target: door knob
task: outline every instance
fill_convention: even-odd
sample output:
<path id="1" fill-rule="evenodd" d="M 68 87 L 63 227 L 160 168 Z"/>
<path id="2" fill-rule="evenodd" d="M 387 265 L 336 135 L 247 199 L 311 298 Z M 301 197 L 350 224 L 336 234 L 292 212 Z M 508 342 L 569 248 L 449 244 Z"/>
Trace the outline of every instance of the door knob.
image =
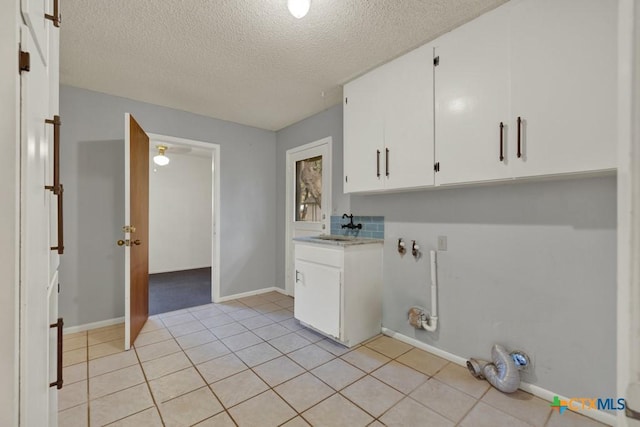
<path id="1" fill-rule="evenodd" d="M 128 239 L 124 240 L 118 240 L 117 242 L 118 246 L 126 246 L 141 245 L 141 241 L 138 239 L 132 241 Z"/>

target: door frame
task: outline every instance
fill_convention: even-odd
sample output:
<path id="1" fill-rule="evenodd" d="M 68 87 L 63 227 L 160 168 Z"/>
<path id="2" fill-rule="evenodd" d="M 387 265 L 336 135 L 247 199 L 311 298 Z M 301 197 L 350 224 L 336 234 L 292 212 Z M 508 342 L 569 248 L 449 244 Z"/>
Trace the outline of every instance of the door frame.
<path id="1" fill-rule="evenodd" d="M 619 29 L 618 48 L 618 117 L 618 145 L 617 204 L 618 220 L 617 243 L 618 270 L 617 307 L 617 393 L 618 397 L 628 398 L 628 387 L 640 373 L 640 352 L 638 348 L 637 337 L 640 330 L 640 163 L 640 75 L 640 27 L 637 23 L 640 16 L 640 6 L 635 0 L 620 0 L 618 14 Z M 639 421 L 633 421 L 625 416 L 624 411 L 618 411 L 617 421 L 620 426 L 631 426 L 640 425 Z M 631 409 L 639 411 L 640 402 L 629 401 Z"/>
<path id="2" fill-rule="evenodd" d="M 307 150 L 317 148 L 326 145 L 328 153 L 328 162 L 322 162 L 323 173 L 327 172 L 328 182 L 327 188 L 322 188 L 327 195 L 326 217 L 324 221 L 326 230 L 330 230 L 330 218 L 332 210 L 332 165 L 333 161 L 332 138 L 330 136 L 296 147 L 286 150 L 286 176 L 285 219 L 286 223 L 285 228 L 285 293 L 288 295 L 294 295 L 294 285 L 291 273 L 293 266 L 292 252 L 293 244 L 292 240 L 293 236 L 293 213 L 292 204 L 293 202 L 292 193 L 294 186 L 294 173 L 291 164 L 291 158 L 295 155 Z"/>
<path id="3" fill-rule="evenodd" d="M 220 302 L 220 226 L 221 222 L 220 209 L 220 145 L 215 143 L 206 142 L 171 136 L 152 133 L 148 133 L 150 144 L 156 144 L 164 142 L 176 145 L 191 147 L 195 147 L 212 152 L 212 228 L 213 234 L 212 243 L 212 259 L 211 288 L 212 302 Z"/>

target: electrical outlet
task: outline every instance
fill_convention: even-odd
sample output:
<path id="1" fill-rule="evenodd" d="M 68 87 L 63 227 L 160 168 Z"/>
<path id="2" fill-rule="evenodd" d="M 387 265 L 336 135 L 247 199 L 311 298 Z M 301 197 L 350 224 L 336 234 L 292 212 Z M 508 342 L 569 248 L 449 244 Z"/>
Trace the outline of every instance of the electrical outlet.
<path id="1" fill-rule="evenodd" d="M 438 238 L 437 249 L 440 251 L 447 251 L 447 236 L 438 236 Z"/>

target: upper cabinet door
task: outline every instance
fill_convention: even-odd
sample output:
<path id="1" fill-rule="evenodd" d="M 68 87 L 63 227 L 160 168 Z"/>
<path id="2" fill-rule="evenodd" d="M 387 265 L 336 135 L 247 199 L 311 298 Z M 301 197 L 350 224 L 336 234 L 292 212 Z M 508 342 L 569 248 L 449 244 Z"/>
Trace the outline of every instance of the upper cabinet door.
<path id="1" fill-rule="evenodd" d="M 439 171 L 435 175 L 436 185 L 501 180 L 509 177 L 509 168 L 506 127 L 509 119 L 509 81 L 508 10 L 506 6 L 502 6 L 435 40 L 435 54 L 439 62 L 435 69 L 435 122 L 436 160 L 439 164 Z M 501 161 L 501 122 L 506 126 L 503 130 Z"/>
<path id="2" fill-rule="evenodd" d="M 45 65 L 48 65 L 49 58 L 49 36 L 48 27 L 53 25 L 52 21 L 45 19 L 45 15 L 53 15 L 53 0 L 21 0 L 21 6 L 22 16 L 31 34 L 37 51 Z M 31 52 L 32 56 L 37 52 Z"/>
<path id="3" fill-rule="evenodd" d="M 383 83 L 383 74 L 379 68 L 349 83 L 344 88 L 344 192 L 373 191 L 382 189 L 384 184 L 383 178 L 384 174 L 383 119 L 381 106 L 379 100 L 379 90 Z"/>
<path id="4" fill-rule="evenodd" d="M 49 62 L 47 68 L 49 87 L 49 110 L 48 119 L 53 119 L 54 115 L 59 115 L 59 29 L 50 24 L 48 29 L 49 49 Z M 58 233 L 58 209 L 59 197 L 48 191 L 46 195 L 49 205 L 49 223 L 50 247 L 58 246 L 60 243 Z M 49 142 L 45 172 L 47 181 L 49 185 L 54 183 L 54 164 L 55 154 L 54 150 L 55 146 L 54 141 L 54 126 L 50 124 L 46 126 L 47 138 Z M 60 260 L 60 256 L 56 250 L 50 250 L 50 257 L 49 272 L 51 281 L 59 266 Z"/>
<path id="5" fill-rule="evenodd" d="M 510 150 L 512 155 L 512 174 L 517 177 L 604 170 L 616 168 L 616 94 L 617 46 L 616 37 L 617 3 L 609 0 L 513 0 L 510 15 L 512 108 L 510 127 Z M 521 117 L 520 144 L 521 158 L 517 156 L 517 117 Z"/>
<path id="6" fill-rule="evenodd" d="M 385 150 L 382 157 L 384 161 L 383 169 L 386 189 L 395 189 L 430 186 L 434 183 L 433 159 L 434 153 L 433 68 L 433 45 L 427 44 L 381 67 L 385 76 L 386 83 L 382 88 L 380 101 L 384 109 L 384 136 Z"/>

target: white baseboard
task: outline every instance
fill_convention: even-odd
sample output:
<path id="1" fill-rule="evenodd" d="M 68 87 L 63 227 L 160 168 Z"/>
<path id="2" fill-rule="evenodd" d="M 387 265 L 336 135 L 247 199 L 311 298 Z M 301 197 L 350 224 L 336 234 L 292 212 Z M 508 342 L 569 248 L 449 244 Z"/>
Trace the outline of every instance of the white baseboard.
<path id="1" fill-rule="evenodd" d="M 438 348 L 384 327 L 382 327 L 381 332 L 386 335 L 438 356 L 456 364 L 466 367 L 466 363 L 467 359 Z M 568 398 L 538 386 L 521 381 L 520 389 L 546 401 L 553 402 L 555 396 L 562 400 L 570 400 Z M 599 410 L 587 409 L 575 411 L 580 414 L 611 426 L 616 426 L 616 416 Z"/>
<path id="2" fill-rule="evenodd" d="M 68 334 L 80 332 L 118 324 L 120 323 L 124 323 L 124 317 L 118 317 L 120 318 L 115 318 L 96 322 L 80 325 L 68 327 L 64 327 L 64 334 Z"/>
<path id="3" fill-rule="evenodd" d="M 86 324 L 68 327 L 64 327 L 64 334 L 68 334 L 85 331 L 102 327 L 110 326 L 124 322 L 124 317 L 118 317 L 120 318 L 115 318 Z M 222 302 L 271 292 L 275 291 L 287 296 L 286 290 L 275 286 L 257 290 L 240 293 L 228 296 L 222 297 L 216 302 Z"/>
<path id="4" fill-rule="evenodd" d="M 240 293 L 227 296 L 221 297 L 215 302 L 218 303 L 236 299 L 262 294 L 275 291 L 283 294 L 287 295 L 284 289 L 273 286 L 275 287 L 270 287 L 257 290 Z"/>
<path id="5" fill-rule="evenodd" d="M 150 270 L 148 274 L 159 274 L 175 272 L 192 270 L 196 269 L 211 268 L 211 265 L 206 265 L 204 266 L 194 266 L 186 267 L 174 268 L 162 269 L 151 271 Z"/>

